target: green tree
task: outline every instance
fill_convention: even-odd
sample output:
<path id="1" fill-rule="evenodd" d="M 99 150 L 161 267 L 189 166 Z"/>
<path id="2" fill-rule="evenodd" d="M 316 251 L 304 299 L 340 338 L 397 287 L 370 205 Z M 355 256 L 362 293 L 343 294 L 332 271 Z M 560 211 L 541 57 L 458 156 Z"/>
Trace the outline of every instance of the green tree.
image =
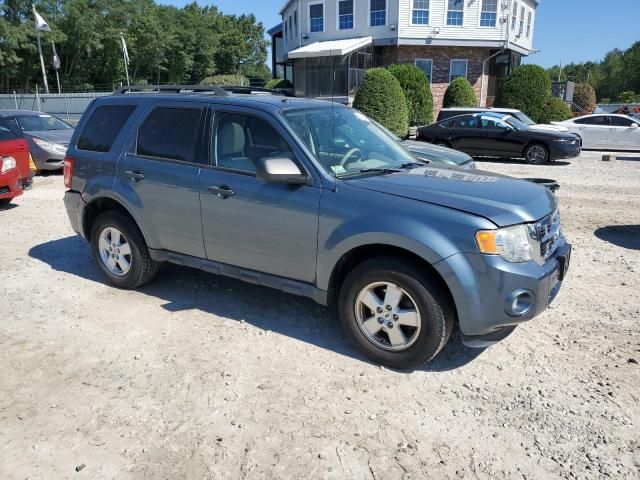
<path id="1" fill-rule="evenodd" d="M 640 103 L 640 94 L 632 91 L 623 91 L 619 96 L 617 100 L 621 103 Z"/>
<path id="2" fill-rule="evenodd" d="M 409 126 L 419 126 L 432 123 L 433 117 L 433 98 L 428 79 L 423 71 L 413 65 L 407 64 L 401 64 L 388 67 L 388 69 L 400 83 L 406 100 L 409 113 Z"/>
<path id="3" fill-rule="evenodd" d="M 443 108 L 456 107 L 477 107 L 477 101 L 475 92 L 467 79 L 463 77 L 458 77 L 450 83 L 445 92 L 443 100 Z"/>
<path id="4" fill-rule="evenodd" d="M 401 138 L 406 137 L 408 132 L 408 110 L 404 94 L 399 82 L 386 68 L 373 68 L 366 71 L 364 80 L 357 92 L 354 101 L 353 106 L 369 117 L 379 122 Z"/>
<path id="5" fill-rule="evenodd" d="M 293 85 L 289 80 L 285 79 L 272 79 L 267 82 L 265 86 L 266 88 L 275 89 L 283 88 L 284 89 L 292 89 Z"/>
<path id="6" fill-rule="evenodd" d="M 496 101 L 496 106 L 518 109 L 537 122 L 544 118 L 548 100 L 551 95 L 551 81 L 547 73 L 542 67 L 535 65 L 523 65 L 514 69 L 512 73 L 508 75 L 504 82 L 501 93 Z"/>

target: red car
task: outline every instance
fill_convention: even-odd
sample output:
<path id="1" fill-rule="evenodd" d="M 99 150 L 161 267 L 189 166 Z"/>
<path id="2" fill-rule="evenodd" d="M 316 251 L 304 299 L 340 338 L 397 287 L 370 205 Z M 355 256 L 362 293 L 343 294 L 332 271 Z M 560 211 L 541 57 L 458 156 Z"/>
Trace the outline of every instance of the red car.
<path id="1" fill-rule="evenodd" d="M 0 126 L 0 206 L 9 203 L 13 198 L 22 194 L 24 189 L 31 185 L 33 173 L 30 168 L 30 156 L 28 144 L 26 140 L 7 128 Z"/>

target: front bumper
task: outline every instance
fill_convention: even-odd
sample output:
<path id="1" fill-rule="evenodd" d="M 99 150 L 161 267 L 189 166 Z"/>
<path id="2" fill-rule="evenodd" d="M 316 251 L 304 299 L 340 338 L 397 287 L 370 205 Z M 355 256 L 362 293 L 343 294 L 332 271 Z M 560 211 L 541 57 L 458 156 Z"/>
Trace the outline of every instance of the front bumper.
<path id="1" fill-rule="evenodd" d="M 553 143 L 550 147 L 550 160 L 573 158 L 578 156 L 581 152 L 581 146 L 579 140 L 574 144 L 569 144 Z"/>
<path id="2" fill-rule="evenodd" d="M 23 194 L 23 183 L 21 177 L 20 172 L 17 168 L 13 168 L 0 174 L 0 199 L 13 198 Z"/>
<path id="3" fill-rule="evenodd" d="M 31 143 L 30 147 L 31 153 L 35 164 L 38 170 L 58 170 L 63 168 L 64 158 L 64 154 L 53 153 L 40 148 Z"/>
<path id="4" fill-rule="evenodd" d="M 463 253 L 456 254 L 439 262 L 434 265 L 450 288 L 456 307 L 463 343 L 473 347 L 482 347 L 495 343 L 508 335 L 517 325 L 532 319 L 542 313 L 555 298 L 560 290 L 570 260 L 571 246 L 563 240 L 558 245 L 553 255 L 542 266 L 534 262 L 510 263 L 498 256 Z M 523 297 L 525 302 L 514 310 L 515 300 Z"/>

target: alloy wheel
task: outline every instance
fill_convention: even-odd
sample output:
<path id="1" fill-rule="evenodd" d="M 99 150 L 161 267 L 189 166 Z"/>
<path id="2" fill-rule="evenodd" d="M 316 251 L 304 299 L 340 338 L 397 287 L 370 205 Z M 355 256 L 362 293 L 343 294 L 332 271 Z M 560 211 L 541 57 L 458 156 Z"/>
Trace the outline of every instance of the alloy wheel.
<path id="1" fill-rule="evenodd" d="M 102 262 L 109 272 L 117 276 L 124 276 L 130 271 L 132 259 L 130 245 L 124 235 L 117 229 L 113 227 L 105 227 L 99 235 L 98 251 Z"/>

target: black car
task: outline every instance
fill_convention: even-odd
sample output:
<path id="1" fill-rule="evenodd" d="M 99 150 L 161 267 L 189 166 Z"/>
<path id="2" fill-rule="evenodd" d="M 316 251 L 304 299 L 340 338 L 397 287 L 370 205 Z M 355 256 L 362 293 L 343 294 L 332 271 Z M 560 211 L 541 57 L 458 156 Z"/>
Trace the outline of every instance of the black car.
<path id="1" fill-rule="evenodd" d="M 418 128 L 418 139 L 430 142 L 438 145 L 455 148 L 473 156 L 480 156 L 510 158 L 525 158 L 530 164 L 540 164 L 552 160 L 575 157 L 581 152 L 580 140 L 573 134 L 549 131 L 534 130 L 511 115 L 484 112 L 457 116 L 440 122 Z"/>

